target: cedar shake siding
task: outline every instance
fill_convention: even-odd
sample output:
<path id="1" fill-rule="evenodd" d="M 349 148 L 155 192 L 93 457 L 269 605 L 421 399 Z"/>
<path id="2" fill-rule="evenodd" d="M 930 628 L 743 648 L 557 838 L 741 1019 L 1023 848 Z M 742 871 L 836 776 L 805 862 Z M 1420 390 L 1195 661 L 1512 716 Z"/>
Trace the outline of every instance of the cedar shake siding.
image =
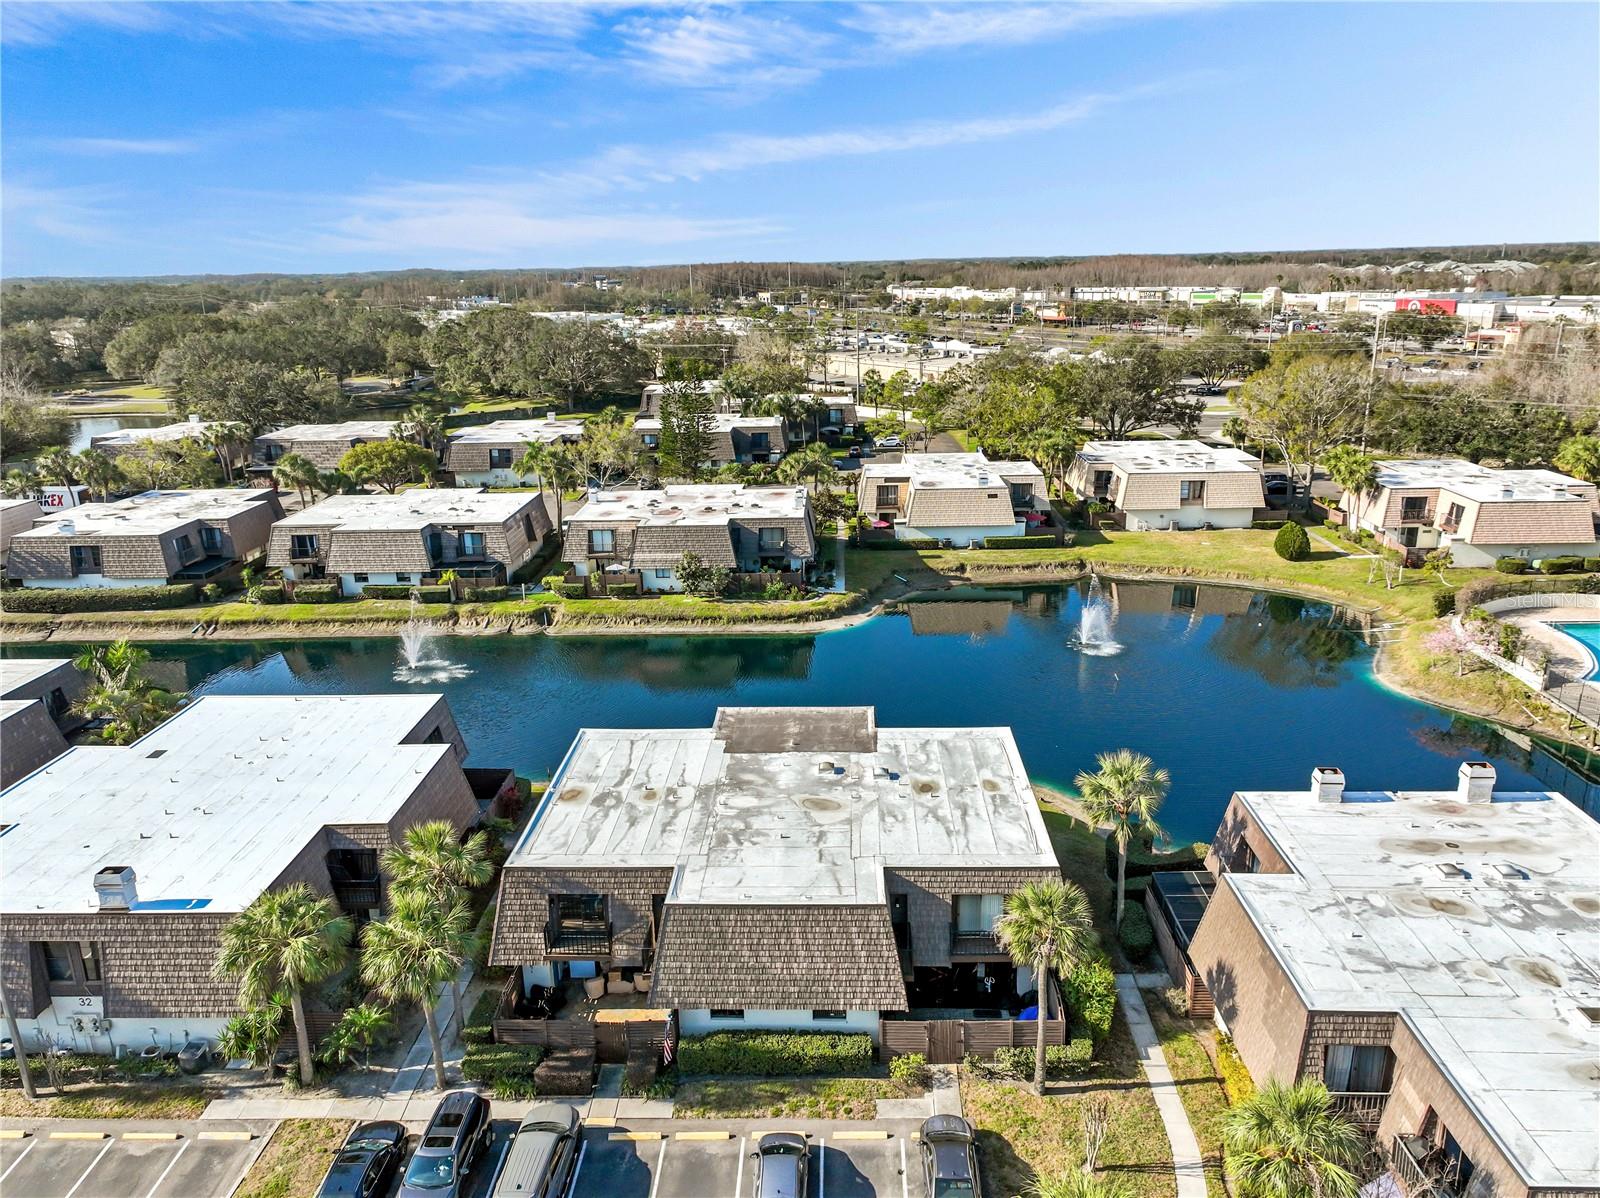
<path id="1" fill-rule="evenodd" d="M 652 1005 L 674 1008 L 906 1010 L 907 1000 L 887 909 L 877 905 L 726 906 L 673 903 L 665 907 L 662 943 L 653 965 Z"/>
<path id="2" fill-rule="evenodd" d="M 0 700 L 0 787 L 8 786 L 65 752 L 69 746 L 43 700 Z"/>
<path id="3" fill-rule="evenodd" d="M 667 895 L 674 875 L 671 868 L 603 868 L 560 870 L 509 867 L 503 872 L 489 964 L 510 966 L 547 961 L 546 929 L 550 916 L 550 899 L 557 895 L 596 894 L 606 896 L 606 911 L 612 934 L 611 953 L 601 955 L 617 967 L 646 965 L 646 954 L 653 942 L 652 925 L 655 898 Z"/>
<path id="4" fill-rule="evenodd" d="M 1252 817 L 1248 807 L 1235 795 L 1230 799 L 1217 833 L 1208 851 L 1205 864 L 1214 877 L 1227 872 L 1284 874 L 1294 872 L 1266 833 Z"/>
<path id="5" fill-rule="evenodd" d="M 337 424 L 294 426 L 256 437 L 253 447 L 253 458 L 258 468 L 269 467 L 282 457 L 293 454 L 306 458 L 321 471 L 336 470 L 345 453 L 359 444 L 394 439 L 397 421 L 351 421 Z"/>
<path id="6" fill-rule="evenodd" d="M 950 965 L 952 932 L 954 925 L 953 901 L 956 895 L 1010 894 L 1035 881 L 1061 881 L 1060 869 L 898 869 L 891 867 L 885 870 L 885 888 L 888 895 L 906 895 L 912 950 L 912 965 L 919 967 L 941 967 Z M 996 957 L 1007 957 L 1003 952 L 996 952 Z"/>
<path id="7" fill-rule="evenodd" d="M 707 564 L 749 571 L 760 569 L 763 559 L 810 563 L 816 556 L 816 540 L 809 500 L 803 488 L 716 486 L 670 487 L 655 491 L 600 494 L 568 521 L 560 557 L 583 572 L 616 564 L 632 570 L 670 569 L 677 566 L 686 552 L 694 552 Z M 611 532 L 611 549 L 593 551 L 595 532 Z M 762 530 L 782 530 L 781 544 L 762 546 Z"/>

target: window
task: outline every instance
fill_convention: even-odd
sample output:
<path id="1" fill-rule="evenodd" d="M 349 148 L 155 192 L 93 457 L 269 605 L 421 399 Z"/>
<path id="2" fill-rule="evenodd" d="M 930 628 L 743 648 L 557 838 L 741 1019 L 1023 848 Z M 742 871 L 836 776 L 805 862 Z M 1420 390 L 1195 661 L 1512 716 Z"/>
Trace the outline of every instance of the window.
<path id="1" fill-rule="evenodd" d="M 827 416 L 827 424 L 834 426 L 841 426 L 844 422 L 844 410 L 840 408 L 829 408 Z"/>
<path id="2" fill-rule="evenodd" d="M 847 1018 L 846 1010 L 824 1009 L 814 1009 L 811 1013 L 813 1022 L 841 1022 Z"/>
<path id="3" fill-rule="evenodd" d="M 1464 506 L 1459 503 L 1450 503 L 1442 527 L 1449 531 L 1458 530 L 1464 513 Z"/>
<path id="4" fill-rule="evenodd" d="M 754 432 L 750 434 L 750 438 L 752 449 L 758 451 L 764 451 L 770 448 L 769 435 L 765 432 Z"/>
<path id="5" fill-rule="evenodd" d="M 483 557 L 485 552 L 485 538 L 482 532 L 461 532 L 459 540 L 459 552 L 461 557 Z"/>
<path id="6" fill-rule="evenodd" d="M 317 556 L 319 543 L 317 535 L 313 534 L 293 534 L 291 538 L 291 558 L 296 559 L 313 558 Z"/>
<path id="7" fill-rule="evenodd" d="M 710 1018 L 714 1020 L 742 1021 L 746 1015 L 743 1009 L 710 1009 L 709 1014 Z"/>
<path id="8" fill-rule="evenodd" d="M 1401 505 L 1401 521 L 1422 521 L 1427 518 L 1428 500 L 1427 496 L 1407 496 L 1402 498 Z"/>
<path id="9" fill-rule="evenodd" d="M 222 554 L 224 547 L 224 537 L 222 529 L 210 526 L 202 526 L 200 532 L 202 549 L 209 555 Z"/>
<path id="10" fill-rule="evenodd" d="M 588 545 L 590 554 L 606 554 L 614 551 L 615 543 L 615 531 L 610 529 L 590 529 L 588 535 Z"/>
<path id="11" fill-rule="evenodd" d="M 46 700 L 47 710 L 53 719 L 59 720 L 69 712 L 70 704 L 62 688 L 53 688 Z"/>
<path id="12" fill-rule="evenodd" d="M 431 730 L 425 739 L 425 743 L 443 743 L 444 737 L 441 726 L 437 726 Z"/>
<path id="13" fill-rule="evenodd" d="M 537 533 L 530 514 L 524 513 L 521 519 L 522 527 L 525 539 L 531 542 L 537 540 Z"/>
<path id="14" fill-rule="evenodd" d="M 512 450 L 505 448 L 490 448 L 489 453 L 489 465 L 491 469 L 510 469 L 512 465 Z"/>
<path id="15" fill-rule="evenodd" d="M 665 580 L 673 577 L 673 570 L 670 568 L 655 568 L 651 570 L 653 578 L 660 580 Z"/>
<path id="16" fill-rule="evenodd" d="M 1387 1046 L 1360 1046 L 1335 1044 L 1327 1047 L 1326 1051 L 1323 1081 L 1329 1091 L 1335 1093 L 1385 1093 L 1389 1090 L 1394 1056 Z"/>
<path id="17" fill-rule="evenodd" d="M 1004 895 L 957 895 L 955 899 L 956 930 L 962 933 L 981 933 L 992 932 L 995 922 L 1002 913 L 1004 906 Z"/>
<path id="18" fill-rule="evenodd" d="M 551 922 L 549 944 L 552 949 L 571 951 L 601 953 L 610 951 L 610 930 L 606 915 L 606 896 L 599 894 L 569 894 L 552 896 L 550 900 Z"/>
<path id="19" fill-rule="evenodd" d="M 369 580 L 369 575 L 365 573 L 356 573 L 352 575 L 353 581 L 360 584 L 366 584 Z"/>
<path id="20" fill-rule="evenodd" d="M 99 546 L 89 546 L 72 546 L 71 551 L 72 568 L 75 574 L 89 573 L 98 574 L 103 571 L 101 553 Z"/>
<path id="21" fill-rule="evenodd" d="M 264 446 L 263 456 L 265 461 L 270 464 L 275 462 L 285 453 L 285 447 L 280 444 L 268 442 Z"/>
<path id="22" fill-rule="evenodd" d="M 1239 859 L 1239 872 L 1254 873 L 1260 872 L 1260 861 L 1253 849 L 1248 845 L 1243 845 Z"/>
<path id="23" fill-rule="evenodd" d="M 101 992 L 102 972 L 98 944 L 90 941 L 72 942 L 36 942 L 36 947 L 42 960 L 49 992 L 53 995 L 70 995 L 97 994 Z"/>
<path id="24" fill-rule="evenodd" d="M 899 486 L 892 484 L 881 484 L 876 487 L 876 506 L 880 509 L 897 507 L 899 502 Z"/>
<path id="25" fill-rule="evenodd" d="M 762 550 L 781 550 L 785 544 L 786 530 L 781 527 L 764 527 L 759 530 L 759 545 Z"/>
<path id="26" fill-rule="evenodd" d="M 648 448 L 654 448 L 658 446 L 659 442 L 659 435 L 654 433 L 645 433 L 641 435 L 641 441 L 644 446 Z"/>
<path id="27" fill-rule="evenodd" d="M 48 942 L 43 945 L 47 979 L 51 982 L 71 982 L 75 980 L 72 962 L 74 945 L 61 942 Z"/>
<path id="28" fill-rule="evenodd" d="M 394 576 L 395 583 L 408 583 L 412 582 L 412 575 L 408 572 L 401 573 L 397 572 Z"/>
<path id="29" fill-rule="evenodd" d="M 1180 501 L 1186 503 L 1204 503 L 1205 482 L 1198 480 L 1185 480 L 1180 482 Z"/>
<path id="30" fill-rule="evenodd" d="M 192 555 L 194 551 L 192 541 L 188 534 L 180 534 L 173 539 L 173 549 L 181 559 L 186 559 Z"/>

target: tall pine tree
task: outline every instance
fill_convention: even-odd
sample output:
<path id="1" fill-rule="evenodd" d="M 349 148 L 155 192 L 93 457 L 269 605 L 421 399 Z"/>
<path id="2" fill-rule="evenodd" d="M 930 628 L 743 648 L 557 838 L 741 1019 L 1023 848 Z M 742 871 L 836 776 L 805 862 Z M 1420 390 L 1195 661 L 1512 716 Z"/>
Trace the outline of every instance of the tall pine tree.
<path id="1" fill-rule="evenodd" d="M 711 457 L 715 428 L 713 399 L 693 381 L 677 381 L 668 384 L 660 400 L 661 433 L 658 452 L 661 477 L 697 481 L 703 474 L 705 462 Z"/>

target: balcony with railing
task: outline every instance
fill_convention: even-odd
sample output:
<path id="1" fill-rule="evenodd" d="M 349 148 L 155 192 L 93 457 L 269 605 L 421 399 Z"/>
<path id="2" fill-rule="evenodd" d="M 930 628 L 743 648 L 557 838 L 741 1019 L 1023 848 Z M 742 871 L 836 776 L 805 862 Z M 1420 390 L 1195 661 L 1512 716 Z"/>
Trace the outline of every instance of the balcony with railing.
<path id="1" fill-rule="evenodd" d="M 1371 1131 L 1377 1129 L 1389 1096 L 1388 1092 L 1335 1092 L 1330 1095 L 1334 1110 L 1343 1115 L 1351 1122 L 1364 1130 Z"/>
<path id="2" fill-rule="evenodd" d="M 579 921 L 568 919 L 548 923 L 546 929 L 546 955 L 550 957 L 573 958 L 589 958 L 609 955 L 612 947 L 612 928 L 609 921 Z"/>
<path id="3" fill-rule="evenodd" d="M 1405 1194 L 1412 1198 L 1457 1198 L 1463 1187 L 1453 1181 L 1459 1170 L 1450 1167 L 1442 1150 L 1431 1141 L 1419 1136 L 1400 1135 L 1395 1137 L 1390 1148 L 1390 1161 L 1393 1172 Z"/>
<path id="4" fill-rule="evenodd" d="M 952 928 L 950 952 L 952 958 L 988 958 L 1007 955 L 1000 945 L 997 936 L 991 931 L 971 931 Z"/>

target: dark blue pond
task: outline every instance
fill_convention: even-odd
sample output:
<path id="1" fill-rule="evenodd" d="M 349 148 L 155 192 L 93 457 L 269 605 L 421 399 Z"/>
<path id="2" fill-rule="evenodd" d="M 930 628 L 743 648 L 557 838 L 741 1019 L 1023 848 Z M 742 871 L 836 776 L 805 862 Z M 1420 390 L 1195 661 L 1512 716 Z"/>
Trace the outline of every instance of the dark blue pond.
<path id="1" fill-rule="evenodd" d="M 707 725 L 718 705 L 875 705 L 883 725 L 1011 725 L 1035 781 L 1063 787 L 1102 750 L 1127 746 L 1149 754 L 1174 775 L 1163 821 L 1174 838 L 1209 839 L 1233 789 L 1300 788 L 1318 763 L 1341 766 L 1353 789 L 1454 787 L 1458 762 L 1484 756 L 1498 764 L 1502 788 L 1561 789 L 1594 813 L 1597 790 L 1547 750 L 1392 693 L 1372 678 L 1370 652 L 1327 605 L 1227 588 L 1121 583 L 1112 587 L 1120 655 L 1089 657 L 1072 648 L 1083 597 L 1078 586 L 973 591 L 816 636 L 438 638 L 439 654 L 469 673 L 418 684 L 396 680 L 397 642 L 392 639 L 152 644 L 162 682 L 198 693 L 346 693 L 443 690 L 478 762 L 543 777 L 557 765 L 577 728 Z M 59 657 L 62 645 L 10 646 L 10 653 Z"/>

